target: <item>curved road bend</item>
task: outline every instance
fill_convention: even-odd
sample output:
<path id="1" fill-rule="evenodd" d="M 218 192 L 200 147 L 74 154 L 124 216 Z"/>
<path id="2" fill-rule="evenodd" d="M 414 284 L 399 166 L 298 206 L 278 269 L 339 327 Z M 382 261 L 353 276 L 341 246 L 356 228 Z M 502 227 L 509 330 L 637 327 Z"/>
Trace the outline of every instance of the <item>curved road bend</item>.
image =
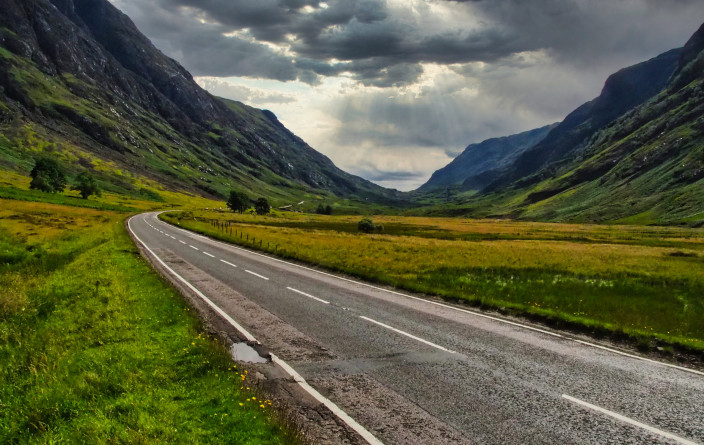
<path id="1" fill-rule="evenodd" d="M 133 217 L 129 223 L 133 233 L 170 267 L 185 278 L 294 369 L 308 382 L 384 443 L 587 444 L 641 444 L 645 443 L 704 444 L 704 373 L 618 353 L 539 330 L 340 278 L 214 241 L 159 221 L 154 212 Z"/>

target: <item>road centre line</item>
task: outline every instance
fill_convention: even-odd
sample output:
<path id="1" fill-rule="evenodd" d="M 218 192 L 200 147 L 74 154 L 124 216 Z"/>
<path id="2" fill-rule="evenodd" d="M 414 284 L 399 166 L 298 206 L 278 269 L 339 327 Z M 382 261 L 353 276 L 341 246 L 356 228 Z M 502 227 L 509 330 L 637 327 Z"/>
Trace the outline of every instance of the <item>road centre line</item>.
<path id="1" fill-rule="evenodd" d="M 325 397 L 307 383 L 303 377 L 289 365 L 284 361 L 280 359 L 272 353 L 270 353 L 272 362 L 279 366 L 292 377 L 294 381 L 313 397 L 329 409 L 335 415 L 367 441 L 371 445 L 383 445 L 383 443 L 330 400 Z M 177 273 L 170 267 L 159 257 L 136 235 L 132 229 L 131 224 L 133 217 L 128 220 L 128 228 L 134 237 L 151 255 L 163 267 L 170 273 L 183 283 L 212 308 L 217 313 L 239 332 L 244 336 L 246 340 L 259 344 L 256 338 L 193 285 Z M 146 222 L 146 216 L 142 219 Z"/>
<path id="2" fill-rule="evenodd" d="M 415 340 L 425 344 L 441 350 L 451 354 L 456 354 L 456 352 L 448 349 L 436 344 L 406 332 L 385 324 L 364 316 L 360 316 L 360 318 L 395 332 Z"/>
<path id="3" fill-rule="evenodd" d="M 236 268 L 239 267 L 234 264 L 224 260 L 220 259 L 221 262 L 226 264 L 235 268 Z"/>
<path id="4" fill-rule="evenodd" d="M 595 348 L 626 357 L 694 374 L 704 376 L 704 372 L 672 364 L 651 359 L 575 338 L 516 322 L 458 307 L 410 295 L 343 277 L 269 256 L 230 244 L 218 241 L 162 221 L 155 217 L 160 223 L 169 225 L 173 228 L 182 232 L 192 237 L 208 241 L 230 249 L 242 251 L 252 255 L 260 256 L 269 260 L 291 266 L 311 272 L 391 294 L 433 305 L 474 316 L 529 330 Z"/>
<path id="5" fill-rule="evenodd" d="M 307 297 L 322 303 L 325 304 L 330 304 L 330 302 L 319 298 L 290 287 L 287 287 L 287 289 L 299 294 Z"/>
<path id="6" fill-rule="evenodd" d="M 196 247 L 192 245 L 189 245 L 189 247 L 197 251 L 198 251 L 200 250 Z"/>
<path id="7" fill-rule="evenodd" d="M 672 440 L 684 445 L 698 445 L 697 443 L 680 437 L 673 434 L 634 420 L 614 412 L 589 403 L 562 393 L 562 398 L 582 406 L 588 408 L 629 424 L 640 428 L 661 436 Z"/>
<path id="8" fill-rule="evenodd" d="M 181 240 L 178 240 L 180 243 L 186 245 L 187 243 Z"/>
<path id="9" fill-rule="evenodd" d="M 203 251 L 202 253 L 205 255 L 206 255 L 212 258 L 215 258 L 215 256 L 207 252 Z"/>
<path id="10" fill-rule="evenodd" d="M 270 279 L 264 276 L 251 271 L 245 269 L 245 273 L 246 272 L 252 275 L 256 276 L 260 278 L 268 281 Z"/>

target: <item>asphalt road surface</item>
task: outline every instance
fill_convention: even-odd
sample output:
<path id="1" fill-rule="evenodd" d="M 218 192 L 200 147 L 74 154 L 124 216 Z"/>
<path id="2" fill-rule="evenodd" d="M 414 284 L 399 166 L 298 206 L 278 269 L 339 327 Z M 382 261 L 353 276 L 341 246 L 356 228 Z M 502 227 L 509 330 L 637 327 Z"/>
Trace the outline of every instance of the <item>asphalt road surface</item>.
<path id="1" fill-rule="evenodd" d="M 378 441 L 388 444 L 427 443 L 546 444 L 634 444 L 655 443 L 704 444 L 704 373 L 649 360 L 453 305 L 446 305 L 339 277 L 217 242 L 159 221 L 154 212 L 133 217 L 129 225 L 135 236 L 158 257 L 300 374 L 309 384 L 357 422 Z"/>

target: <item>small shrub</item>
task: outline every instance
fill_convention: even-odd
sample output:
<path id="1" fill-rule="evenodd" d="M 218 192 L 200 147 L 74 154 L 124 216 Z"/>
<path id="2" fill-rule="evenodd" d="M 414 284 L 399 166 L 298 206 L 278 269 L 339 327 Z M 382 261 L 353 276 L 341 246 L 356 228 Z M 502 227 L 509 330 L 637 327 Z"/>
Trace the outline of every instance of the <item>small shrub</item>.
<path id="1" fill-rule="evenodd" d="M 365 233 L 371 233 L 375 231 L 376 227 L 376 226 L 372 220 L 368 218 L 364 218 L 358 222 L 358 231 Z"/>

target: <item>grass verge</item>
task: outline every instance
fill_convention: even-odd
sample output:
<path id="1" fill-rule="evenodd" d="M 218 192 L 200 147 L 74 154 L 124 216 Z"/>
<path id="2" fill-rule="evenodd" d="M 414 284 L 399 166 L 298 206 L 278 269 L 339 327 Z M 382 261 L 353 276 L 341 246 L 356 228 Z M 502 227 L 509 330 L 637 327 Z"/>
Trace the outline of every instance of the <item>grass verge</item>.
<path id="1" fill-rule="evenodd" d="M 265 217 L 201 211 L 161 214 L 164 220 L 207 235 L 373 281 L 405 289 L 464 301 L 474 305 L 534 317 L 563 326 L 632 338 L 644 348 L 658 344 L 700 354 L 704 348 L 704 232 L 688 229 L 546 224 L 448 219 L 389 217 L 383 234 L 362 234 L 349 231 L 349 217 L 282 215 Z M 385 233 L 389 222 L 396 225 L 390 233 Z"/>
<path id="2" fill-rule="evenodd" d="M 226 349 L 206 332 L 177 293 L 160 279 L 142 259 L 123 226 L 124 214 L 41 203 L 0 200 L 0 319 L 0 443 L 268 443 L 288 443 L 296 440 L 273 420 L 269 401 L 260 401 L 248 390 L 245 370 L 235 367 Z"/>

